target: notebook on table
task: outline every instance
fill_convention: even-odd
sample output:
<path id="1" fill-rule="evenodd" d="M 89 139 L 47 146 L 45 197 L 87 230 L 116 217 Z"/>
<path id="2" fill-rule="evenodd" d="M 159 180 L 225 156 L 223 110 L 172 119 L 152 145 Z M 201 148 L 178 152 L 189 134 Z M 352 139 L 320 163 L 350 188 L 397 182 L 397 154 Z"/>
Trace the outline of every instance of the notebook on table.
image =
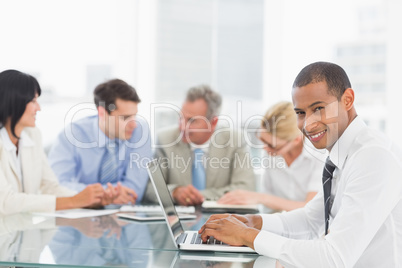
<path id="1" fill-rule="evenodd" d="M 137 205 L 124 205 L 120 207 L 120 212 L 157 212 L 162 213 L 162 208 L 158 205 L 151 204 L 145 205 L 141 205 L 135 204 Z M 194 206 L 176 206 L 176 210 L 180 215 L 180 213 L 187 214 L 193 214 L 196 212 Z"/>
<path id="2" fill-rule="evenodd" d="M 196 251 L 205 251 L 228 252 L 255 253 L 254 249 L 244 246 L 231 246 L 218 241 L 212 237 L 205 243 L 203 243 L 197 231 L 184 231 L 181 221 L 175 209 L 173 201 L 158 163 L 157 159 L 155 159 L 148 163 L 148 172 L 157 197 L 162 209 L 174 247 L 179 250 Z"/>
<path id="3" fill-rule="evenodd" d="M 121 218 L 139 221 L 162 221 L 166 220 L 162 212 L 126 212 L 124 213 L 117 213 L 116 215 Z M 191 220 L 196 219 L 196 215 L 194 214 L 179 214 L 179 218 L 182 220 Z"/>
<path id="4" fill-rule="evenodd" d="M 220 204 L 216 201 L 210 200 L 206 200 L 202 203 L 201 208 L 203 212 L 212 213 L 229 213 L 246 214 L 250 214 L 259 213 L 259 208 L 257 204 L 249 205 L 238 205 L 224 204 Z"/>

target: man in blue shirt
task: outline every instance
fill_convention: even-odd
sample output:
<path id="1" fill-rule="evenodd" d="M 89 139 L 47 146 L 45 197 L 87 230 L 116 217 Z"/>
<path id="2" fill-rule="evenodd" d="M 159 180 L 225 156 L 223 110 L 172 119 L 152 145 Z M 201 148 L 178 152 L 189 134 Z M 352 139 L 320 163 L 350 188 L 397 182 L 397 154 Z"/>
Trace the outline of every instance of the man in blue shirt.
<path id="1" fill-rule="evenodd" d="M 71 123 L 59 135 L 49 154 L 49 161 L 61 184 L 74 190 L 80 191 L 85 188 L 87 184 L 99 183 L 114 190 L 116 197 L 113 201 L 114 204 L 123 204 L 141 202 L 148 180 L 148 176 L 145 165 L 152 157 L 149 129 L 146 120 L 137 117 L 137 106 L 140 101 L 135 89 L 122 80 L 114 79 L 97 86 L 94 91 L 94 100 L 99 115 L 87 117 Z"/>

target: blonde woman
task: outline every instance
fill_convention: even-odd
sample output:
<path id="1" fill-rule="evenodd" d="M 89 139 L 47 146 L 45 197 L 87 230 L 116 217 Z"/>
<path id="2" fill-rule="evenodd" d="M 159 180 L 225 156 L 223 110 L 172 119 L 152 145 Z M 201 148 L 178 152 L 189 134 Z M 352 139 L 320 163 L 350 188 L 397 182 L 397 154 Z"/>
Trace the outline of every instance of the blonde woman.
<path id="1" fill-rule="evenodd" d="M 218 202 L 224 204 L 261 204 L 274 210 L 283 210 L 288 211 L 302 207 L 313 198 L 322 186 L 321 178 L 324 162 L 320 159 L 306 151 L 304 147 L 303 138 L 302 134 L 297 126 L 295 113 L 291 102 L 279 102 L 271 107 L 267 112 L 262 121 L 258 137 L 264 145 L 264 149 L 274 161 L 268 161 L 272 164 L 265 171 L 263 181 L 264 187 L 264 193 L 259 193 L 242 190 L 238 190 L 230 192 L 224 195 Z"/>

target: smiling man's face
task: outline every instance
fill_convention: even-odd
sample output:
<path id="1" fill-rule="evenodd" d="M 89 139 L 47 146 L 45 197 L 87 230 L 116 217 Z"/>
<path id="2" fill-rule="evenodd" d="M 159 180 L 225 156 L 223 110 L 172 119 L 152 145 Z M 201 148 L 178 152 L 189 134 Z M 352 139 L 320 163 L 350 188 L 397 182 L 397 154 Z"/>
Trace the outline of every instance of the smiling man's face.
<path id="1" fill-rule="evenodd" d="M 295 111 L 297 115 L 297 121 L 298 127 L 317 149 L 326 149 L 330 150 L 345 130 L 349 124 L 348 115 L 346 108 L 342 103 L 343 99 L 338 100 L 337 97 L 329 93 L 327 83 L 324 81 L 309 84 L 301 87 L 295 87 L 292 92 L 292 98 Z"/>

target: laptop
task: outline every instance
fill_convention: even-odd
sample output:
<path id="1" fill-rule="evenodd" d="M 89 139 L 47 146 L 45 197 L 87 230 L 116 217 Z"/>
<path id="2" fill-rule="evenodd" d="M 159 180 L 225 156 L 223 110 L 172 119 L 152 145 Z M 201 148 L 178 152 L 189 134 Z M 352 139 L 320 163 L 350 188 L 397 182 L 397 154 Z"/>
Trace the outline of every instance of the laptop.
<path id="1" fill-rule="evenodd" d="M 148 163 L 148 172 L 157 197 L 163 212 L 169 232 L 175 248 L 179 250 L 196 251 L 234 252 L 243 253 L 256 253 L 252 248 L 244 246 L 231 246 L 223 243 L 211 237 L 206 243 L 203 243 L 197 231 L 184 231 L 181 222 L 177 213 L 170 193 L 167 186 L 162 172 L 157 159 L 155 159 Z"/>

